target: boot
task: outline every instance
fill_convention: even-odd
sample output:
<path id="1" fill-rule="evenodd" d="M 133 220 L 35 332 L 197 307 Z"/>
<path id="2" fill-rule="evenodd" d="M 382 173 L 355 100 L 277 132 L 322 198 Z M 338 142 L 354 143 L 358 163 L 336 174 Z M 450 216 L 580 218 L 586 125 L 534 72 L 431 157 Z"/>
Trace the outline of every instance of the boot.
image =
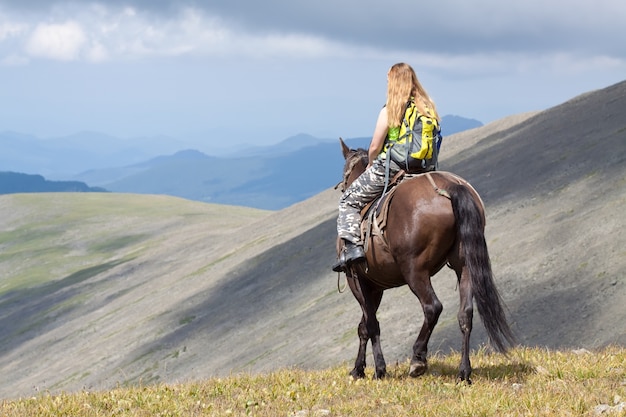
<path id="1" fill-rule="evenodd" d="M 337 261 L 333 264 L 332 269 L 335 272 L 341 272 L 345 270 L 346 268 L 345 254 L 344 250 L 342 250 L 339 255 Z"/>
<path id="2" fill-rule="evenodd" d="M 344 247 L 340 254 L 338 259 L 336 263 L 332 266 L 332 270 L 335 272 L 345 271 L 350 264 L 358 262 L 365 260 L 365 254 L 362 246 L 358 245 L 344 239 Z"/>

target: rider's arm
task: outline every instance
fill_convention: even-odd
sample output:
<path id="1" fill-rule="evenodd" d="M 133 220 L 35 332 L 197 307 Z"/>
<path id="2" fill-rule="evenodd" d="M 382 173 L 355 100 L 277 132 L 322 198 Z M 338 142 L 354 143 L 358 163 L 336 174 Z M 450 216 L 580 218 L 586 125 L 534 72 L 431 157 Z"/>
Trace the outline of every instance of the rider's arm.
<path id="1" fill-rule="evenodd" d="M 385 107 L 383 107 L 380 112 L 377 121 L 372 140 L 370 144 L 368 152 L 368 156 L 369 160 L 368 167 L 372 165 L 373 162 L 378 156 L 382 150 L 387 135 L 388 127 L 388 120 L 387 111 Z"/>

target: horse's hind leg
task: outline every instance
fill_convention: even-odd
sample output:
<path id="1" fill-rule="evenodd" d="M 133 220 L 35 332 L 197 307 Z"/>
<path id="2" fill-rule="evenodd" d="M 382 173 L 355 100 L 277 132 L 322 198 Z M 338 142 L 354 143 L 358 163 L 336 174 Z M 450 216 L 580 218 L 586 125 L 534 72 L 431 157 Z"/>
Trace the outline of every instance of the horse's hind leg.
<path id="1" fill-rule="evenodd" d="M 375 378 L 383 378 L 386 374 L 386 367 L 380 343 L 380 330 L 379 323 L 376 317 L 376 312 L 382 299 L 382 290 L 374 290 L 363 281 L 357 277 L 353 278 L 348 278 L 349 285 L 355 297 L 361 306 L 363 314 L 358 327 L 359 344 L 359 348 L 354 368 L 349 374 L 354 378 L 365 378 L 366 356 L 366 349 L 368 341 L 371 339 L 376 371 Z"/>
<path id="2" fill-rule="evenodd" d="M 417 339 L 413 347 L 413 355 L 410 366 L 409 375 L 412 377 L 417 377 L 425 373 L 427 369 L 427 359 L 428 343 L 433 330 L 443 309 L 443 306 L 437 297 L 431 284 L 429 275 L 426 273 L 413 275 L 414 278 L 408 282 L 410 288 L 420 301 L 422 306 L 424 317 L 423 324 Z"/>
<path id="3" fill-rule="evenodd" d="M 473 299 L 472 290 L 469 273 L 465 266 L 461 269 L 455 268 L 459 284 L 460 304 L 458 315 L 458 321 L 463 337 L 462 353 L 458 377 L 461 381 L 465 381 L 471 385 L 470 377 L 472 370 L 469 356 L 470 346 L 470 337 L 472 329 L 473 315 Z"/>
<path id="4" fill-rule="evenodd" d="M 367 321 L 367 327 L 371 342 L 375 365 L 375 378 L 380 379 L 386 377 L 386 365 L 382 351 L 380 340 L 380 326 L 376 316 L 377 311 L 382 299 L 383 291 L 381 290 L 371 292 L 372 297 L 371 299 L 370 314 Z"/>

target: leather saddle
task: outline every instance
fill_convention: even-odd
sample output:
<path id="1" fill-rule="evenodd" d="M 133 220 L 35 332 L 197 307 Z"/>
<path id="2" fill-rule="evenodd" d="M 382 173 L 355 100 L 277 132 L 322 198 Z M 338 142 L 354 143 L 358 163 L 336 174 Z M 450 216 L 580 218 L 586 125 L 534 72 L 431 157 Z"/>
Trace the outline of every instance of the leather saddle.
<path id="1" fill-rule="evenodd" d="M 389 207 L 398 185 L 405 180 L 422 174 L 407 174 L 404 170 L 400 170 L 391 180 L 387 187 L 386 191 L 378 198 L 367 204 L 361 212 L 361 237 L 364 244 L 364 248 L 367 253 L 369 238 L 373 236 L 379 236 L 386 246 L 387 242 L 384 233 L 387 220 Z"/>

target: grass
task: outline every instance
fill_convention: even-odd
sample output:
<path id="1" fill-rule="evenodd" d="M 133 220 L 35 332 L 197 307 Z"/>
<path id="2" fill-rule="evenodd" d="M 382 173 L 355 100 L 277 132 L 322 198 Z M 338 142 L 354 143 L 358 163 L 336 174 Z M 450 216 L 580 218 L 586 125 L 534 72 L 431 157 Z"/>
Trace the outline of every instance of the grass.
<path id="1" fill-rule="evenodd" d="M 349 369 L 345 366 L 313 371 L 286 369 L 266 374 L 252 375 L 244 374 L 195 382 L 119 387 L 106 392 L 43 393 L 35 397 L 1 401 L 0 415 L 7 416 L 266 416 L 572 416 L 598 415 L 604 409 L 603 415 L 626 415 L 626 348 L 611 346 L 595 351 L 554 351 L 536 348 L 517 348 L 507 357 L 480 350 L 472 355 L 474 371 L 472 385 L 456 383 L 456 375 L 460 354 L 432 355 L 428 374 L 416 379 L 407 377 L 408 362 L 389 366 L 389 377 L 383 380 L 373 380 L 370 373 L 367 379 L 354 381 L 346 375 Z"/>
<path id="2" fill-rule="evenodd" d="M 0 284 L 0 294 L 47 283 L 52 279 L 70 275 L 93 265 L 99 265 L 113 259 L 123 258 L 130 253 L 137 255 L 149 247 L 159 244 L 163 231 L 169 228 L 178 228 L 183 224 L 199 224 L 209 228 L 211 233 L 229 233 L 235 228 L 265 216 L 270 212 L 239 207 L 227 207 L 194 202 L 167 196 L 133 195 L 106 193 L 35 193 L 2 196 L 6 213 L 22 213 L 13 221 L 4 222 L 0 231 L 0 272 L 3 278 Z M 223 216 L 227 209 L 228 216 Z"/>

